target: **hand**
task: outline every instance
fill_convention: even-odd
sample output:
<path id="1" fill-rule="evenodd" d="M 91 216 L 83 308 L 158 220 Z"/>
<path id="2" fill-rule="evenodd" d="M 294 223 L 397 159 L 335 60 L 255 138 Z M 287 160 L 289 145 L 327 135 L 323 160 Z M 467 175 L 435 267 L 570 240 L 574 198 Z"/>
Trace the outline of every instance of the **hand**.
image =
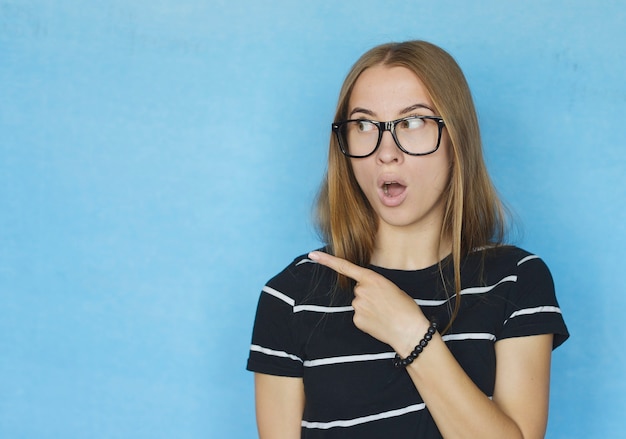
<path id="1" fill-rule="evenodd" d="M 316 251 L 308 254 L 310 259 L 356 281 L 352 305 L 354 309 L 353 321 L 358 328 L 379 340 L 391 346 L 399 354 L 404 357 L 409 354 L 415 345 L 415 341 L 421 338 L 430 324 L 415 301 L 407 294 L 383 276 L 371 270 L 356 265 L 344 259 L 321 252 Z"/>

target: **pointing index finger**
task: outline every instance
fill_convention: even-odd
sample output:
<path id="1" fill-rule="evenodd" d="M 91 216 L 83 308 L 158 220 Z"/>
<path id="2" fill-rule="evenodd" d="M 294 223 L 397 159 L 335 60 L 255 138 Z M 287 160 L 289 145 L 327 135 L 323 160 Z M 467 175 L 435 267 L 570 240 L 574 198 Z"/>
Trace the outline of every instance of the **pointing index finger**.
<path id="1" fill-rule="evenodd" d="M 359 282 L 367 270 L 346 260 L 320 251 L 313 251 L 308 254 L 308 257 L 312 260 L 320 264 L 328 267 L 340 274 L 348 277 L 358 282 Z"/>

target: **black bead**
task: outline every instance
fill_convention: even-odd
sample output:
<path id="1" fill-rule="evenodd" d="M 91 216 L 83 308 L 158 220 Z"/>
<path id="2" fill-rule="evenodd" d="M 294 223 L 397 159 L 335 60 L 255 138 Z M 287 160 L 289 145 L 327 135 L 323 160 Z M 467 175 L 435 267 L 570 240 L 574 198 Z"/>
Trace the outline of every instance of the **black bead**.
<path id="1" fill-rule="evenodd" d="M 399 354 L 396 353 L 393 360 L 393 365 L 398 368 L 402 367 L 406 367 L 412 363 L 422 352 L 432 338 L 436 331 L 437 326 L 437 322 L 432 321 L 424 337 L 410 354 L 404 359 L 401 358 Z"/>

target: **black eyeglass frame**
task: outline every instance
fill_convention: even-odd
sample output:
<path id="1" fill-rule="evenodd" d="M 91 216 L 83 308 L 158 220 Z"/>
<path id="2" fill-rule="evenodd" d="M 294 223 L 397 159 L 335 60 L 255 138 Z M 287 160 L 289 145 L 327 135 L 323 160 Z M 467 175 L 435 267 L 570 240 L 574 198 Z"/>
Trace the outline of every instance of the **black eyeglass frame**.
<path id="1" fill-rule="evenodd" d="M 341 152 L 346 156 L 352 158 L 365 158 L 370 156 L 376 152 L 380 145 L 384 131 L 390 131 L 397 147 L 405 154 L 413 156 L 423 156 L 431 154 L 437 151 L 440 145 L 443 127 L 445 127 L 445 121 L 439 116 L 410 116 L 390 121 L 382 122 L 363 118 L 359 119 L 351 119 L 331 124 L 332 129 L 337 139 Z M 397 123 L 415 119 L 426 119 L 436 121 L 438 126 L 438 137 L 436 146 L 433 150 L 425 153 L 413 153 L 406 150 L 400 143 L 396 135 L 395 128 Z M 344 145 L 344 142 L 340 133 L 340 129 L 349 122 L 368 122 L 378 127 L 379 134 L 375 148 L 369 153 L 365 155 L 353 155 L 348 152 L 348 144 Z"/>

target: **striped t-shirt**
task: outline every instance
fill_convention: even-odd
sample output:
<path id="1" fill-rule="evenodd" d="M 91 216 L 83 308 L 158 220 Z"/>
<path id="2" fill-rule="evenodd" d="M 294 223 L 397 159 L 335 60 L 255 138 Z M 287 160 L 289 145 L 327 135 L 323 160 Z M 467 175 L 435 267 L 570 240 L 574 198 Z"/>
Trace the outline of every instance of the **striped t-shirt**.
<path id="1" fill-rule="evenodd" d="M 353 322 L 352 292 L 333 291 L 336 274 L 301 255 L 264 287 L 259 300 L 247 368 L 255 372 L 273 375 L 303 378 L 306 400 L 302 423 L 302 438 L 379 438 L 395 433 L 404 438 L 441 438 L 438 429 L 406 370 L 394 368 L 392 360 L 395 354 L 390 347 L 356 328 Z M 555 296 L 552 278 L 544 262 L 536 256 L 518 248 L 508 246 L 474 251 L 462 263 L 461 309 L 451 328 L 442 336 L 448 347 L 467 374 L 486 395 L 491 397 L 494 389 L 496 362 L 494 344 L 500 339 L 541 334 L 554 334 L 554 348 L 569 336 Z M 434 317 L 443 329 L 447 324 L 455 298 L 448 298 L 442 279 L 452 279 L 450 258 L 442 261 L 443 277 L 438 264 L 422 270 L 410 271 L 369 267 L 389 279 L 414 298 L 428 318 Z"/>

